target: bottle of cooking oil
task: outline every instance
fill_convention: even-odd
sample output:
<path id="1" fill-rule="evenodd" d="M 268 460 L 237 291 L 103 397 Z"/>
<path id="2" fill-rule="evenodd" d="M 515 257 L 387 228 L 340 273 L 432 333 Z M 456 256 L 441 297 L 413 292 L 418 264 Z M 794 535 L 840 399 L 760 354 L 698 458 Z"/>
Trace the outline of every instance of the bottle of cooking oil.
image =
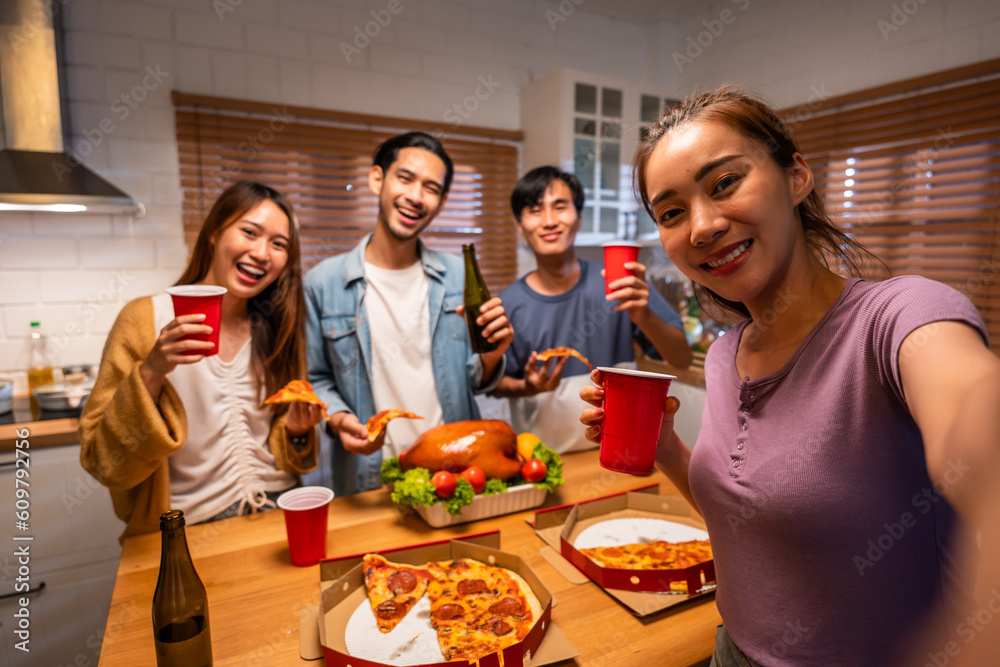
<path id="1" fill-rule="evenodd" d="M 49 346 L 47 336 L 42 332 L 39 321 L 31 321 L 31 333 L 28 345 L 28 368 L 27 373 L 32 419 L 38 419 L 40 412 L 40 407 L 34 395 L 33 391 L 36 387 L 52 383 L 54 380 L 53 371 L 52 352 Z"/>

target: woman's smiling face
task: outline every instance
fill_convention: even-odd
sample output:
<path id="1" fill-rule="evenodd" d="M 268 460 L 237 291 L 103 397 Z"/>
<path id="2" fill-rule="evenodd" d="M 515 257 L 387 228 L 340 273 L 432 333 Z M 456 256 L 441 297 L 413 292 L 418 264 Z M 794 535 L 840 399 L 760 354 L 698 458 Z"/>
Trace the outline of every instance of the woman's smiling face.
<path id="1" fill-rule="evenodd" d="M 746 137 L 722 123 L 711 121 L 693 121 L 668 130 L 653 150 L 646 165 L 644 186 L 665 251 L 678 268 L 689 278 L 731 301 L 749 302 L 766 290 L 778 288 L 791 263 L 797 246 L 804 250 L 804 237 L 795 207 L 806 197 L 814 184 L 807 166 L 799 154 L 790 170 L 779 168 L 762 143 Z"/>
<path id="2" fill-rule="evenodd" d="M 288 218 L 278 205 L 269 199 L 265 199 L 217 233 L 211 267 L 208 274 L 203 282 L 225 286 L 231 296 L 241 299 L 249 299 L 259 294 L 279 277 L 287 265 L 290 228 Z"/>

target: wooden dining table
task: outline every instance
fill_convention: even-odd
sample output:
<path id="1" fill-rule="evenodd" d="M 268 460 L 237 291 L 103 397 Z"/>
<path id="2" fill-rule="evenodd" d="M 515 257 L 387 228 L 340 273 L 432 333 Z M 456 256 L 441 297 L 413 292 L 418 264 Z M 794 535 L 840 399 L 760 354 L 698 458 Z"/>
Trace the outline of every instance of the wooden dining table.
<path id="1" fill-rule="evenodd" d="M 413 512 L 400 512 L 384 489 L 332 499 L 328 518 L 327 557 L 336 557 L 405 546 L 499 529 L 502 550 L 521 556 L 554 595 L 553 619 L 580 655 L 559 665 L 627 667 L 632 665 L 683 666 L 709 664 L 716 627 L 721 621 L 712 595 L 704 595 L 650 616 L 638 617 L 594 583 L 571 583 L 542 554 L 545 545 L 530 524 L 536 509 L 443 528 L 432 528 Z M 290 564 L 282 512 L 272 511 L 187 527 L 188 544 L 196 568 L 207 589 L 215 666 L 271 666 L 323 664 L 301 659 L 299 649 L 299 612 L 320 600 L 319 566 L 297 567 Z M 99 660 L 102 667 L 156 665 L 150 609 L 160 560 L 160 534 L 152 533 L 125 539 Z M 634 477 L 600 468 L 597 450 L 563 455 L 565 484 L 549 496 L 543 507 L 556 507 L 658 483 L 660 495 L 679 496 L 675 487 L 659 471 L 648 477 Z"/>

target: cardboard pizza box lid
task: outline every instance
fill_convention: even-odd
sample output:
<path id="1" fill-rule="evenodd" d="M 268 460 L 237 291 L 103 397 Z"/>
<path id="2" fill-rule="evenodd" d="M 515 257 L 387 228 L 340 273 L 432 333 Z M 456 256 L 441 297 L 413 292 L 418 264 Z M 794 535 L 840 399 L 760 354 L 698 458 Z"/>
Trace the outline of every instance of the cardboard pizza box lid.
<path id="1" fill-rule="evenodd" d="M 551 621 L 552 595 L 537 576 L 520 557 L 499 550 L 499 531 L 484 533 L 378 552 L 391 561 L 419 565 L 432 561 L 467 558 L 513 570 L 526 581 L 539 601 L 542 612 L 525 639 L 503 650 L 504 667 L 536 667 L 571 659 L 579 654 Z M 384 663 L 349 656 L 343 631 L 355 609 L 367 600 L 362 569 L 363 554 L 326 560 L 321 563 L 322 590 L 317 620 L 322 651 L 328 667 L 390 667 Z M 420 667 L 500 667 L 498 653 L 482 657 L 476 664 L 461 660 L 425 664 Z"/>
<path id="2" fill-rule="evenodd" d="M 638 616 L 648 616 L 714 594 L 714 563 L 709 561 L 687 568 L 671 570 L 631 571 L 600 567 L 573 547 L 573 541 L 580 532 L 591 525 L 614 518 L 656 518 L 704 529 L 704 522 L 694 509 L 684 499 L 664 496 L 653 493 L 653 488 L 618 494 L 574 506 L 563 512 L 537 512 L 535 520 L 536 532 L 545 542 L 562 556 L 564 563 L 558 570 L 571 567 L 598 585 Z M 669 594 L 670 581 L 685 580 L 693 594 Z"/>

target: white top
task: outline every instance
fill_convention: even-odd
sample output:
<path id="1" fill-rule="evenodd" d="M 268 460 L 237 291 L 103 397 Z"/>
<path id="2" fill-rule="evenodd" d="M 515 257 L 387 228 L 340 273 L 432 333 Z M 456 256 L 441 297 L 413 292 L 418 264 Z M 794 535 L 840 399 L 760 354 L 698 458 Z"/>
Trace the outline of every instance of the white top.
<path id="1" fill-rule="evenodd" d="M 388 422 L 384 450 L 385 457 L 396 457 L 427 429 L 443 423 L 443 413 L 437 394 L 432 365 L 429 313 L 429 281 L 420 261 L 403 270 L 384 269 L 365 262 L 366 283 L 365 304 L 371 332 L 372 354 L 371 382 L 376 412 L 399 407 L 425 417 L 423 420 L 395 419 Z"/>
<path id="2" fill-rule="evenodd" d="M 168 458 L 171 494 L 171 507 L 183 510 L 189 524 L 209 519 L 236 502 L 248 503 L 254 509 L 275 505 L 265 497 L 265 491 L 281 491 L 293 486 L 297 481 L 294 475 L 277 469 L 268 445 L 268 440 L 273 413 L 270 406 L 263 406 L 265 390 L 256 386 L 251 373 L 251 346 L 248 341 L 231 362 L 223 362 L 216 354 L 194 364 L 177 366 L 167 377 L 183 402 L 188 424 L 188 437 L 183 447 Z M 157 333 L 174 318 L 170 295 L 161 294 L 153 297 Z"/>
<path id="3" fill-rule="evenodd" d="M 585 428 L 567 428 L 567 416 L 578 416 L 582 411 L 590 406 L 580 398 L 580 391 L 583 387 L 593 385 L 588 373 L 563 377 L 555 389 L 532 396 L 517 397 L 509 399 L 512 426 L 517 433 L 530 432 L 537 436 L 546 446 L 561 454 L 574 451 L 592 449 L 599 446 L 585 439 Z M 613 370 L 635 372 L 635 361 L 619 363 Z"/>

